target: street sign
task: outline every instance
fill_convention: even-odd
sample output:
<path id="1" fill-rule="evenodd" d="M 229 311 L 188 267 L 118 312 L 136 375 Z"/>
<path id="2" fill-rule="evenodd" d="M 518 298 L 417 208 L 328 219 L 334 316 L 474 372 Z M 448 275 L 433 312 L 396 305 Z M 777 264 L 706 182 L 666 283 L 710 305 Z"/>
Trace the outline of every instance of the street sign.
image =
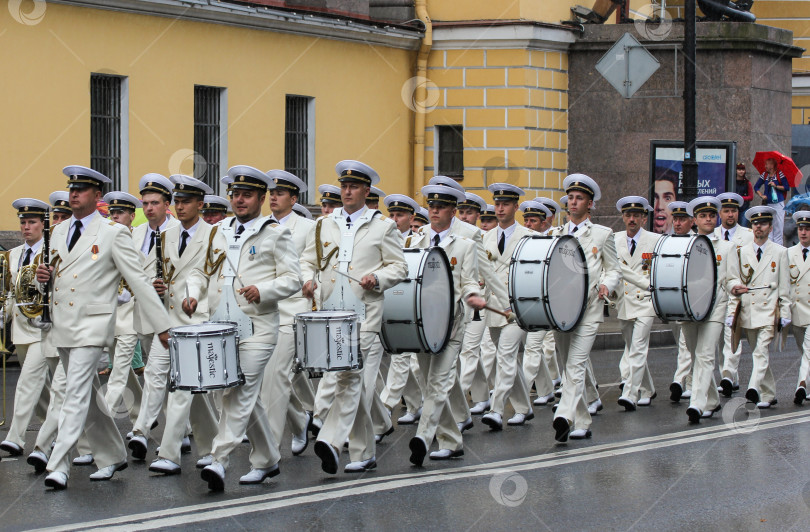
<path id="1" fill-rule="evenodd" d="M 630 33 L 625 33 L 606 53 L 596 64 L 597 71 L 625 98 L 631 98 L 660 67 L 659 61 Z"/>

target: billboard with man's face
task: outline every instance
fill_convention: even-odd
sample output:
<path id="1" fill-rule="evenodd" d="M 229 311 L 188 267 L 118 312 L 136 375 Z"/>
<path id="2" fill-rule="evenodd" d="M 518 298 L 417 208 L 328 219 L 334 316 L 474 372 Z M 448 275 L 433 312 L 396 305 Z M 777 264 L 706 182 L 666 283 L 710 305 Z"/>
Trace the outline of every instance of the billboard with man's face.
<path id="1" fill-rule="evenodd" d="M 672 234 L 672 218 L 667 208 L 672 201 L 684 201 L 682 164 L 684 156 L 683 142 L 651 140 L 650 203 L 654 208 L 650 231 L 661 234 Z M 698 177 L 698 196 L 707 195 L 714 196 L 727 191 L 734 178 L 733 173 L 736 162 L 736 143 L 721 141 L 715 142 L 699 141 L 697 145 Z"/>

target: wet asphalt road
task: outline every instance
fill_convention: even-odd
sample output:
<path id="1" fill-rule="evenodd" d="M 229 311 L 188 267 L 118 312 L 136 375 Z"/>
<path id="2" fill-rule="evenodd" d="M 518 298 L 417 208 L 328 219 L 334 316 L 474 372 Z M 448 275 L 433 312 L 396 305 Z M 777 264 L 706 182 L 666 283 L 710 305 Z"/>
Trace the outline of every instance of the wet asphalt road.
<path id="1" fill-rule="evenodd" d="M 290 456 L 288 436 L 282 444 L 281 475 L 259 486 L 240 486 L 237 478 L 248 470 L 247 444 L 236 449 L 223 493 L 209 493 L 194 466 L 195 455 L 184 455 L 180 476 L 163 477 L 147 472 L 148 463 L 133 463 L 110 482 L 91 482 L 86 478 L 96 467 L 73 467 L 68 491 L 51 493 L 23 458 L 0 461 L 0 530 L 60 527 L 71 530 L 89 528 L 216 530 L 319 529 L 346 530 L 463 529 L 604 530 L 695 529 L 734 530 L 808 530 L 810 508 L 810 404 L 800 408 L 791 403 L 800 359 L 792 337 L 785 352 L 771 354 L 779 404 L 768 411 L 748 410 L 740 393 L 724 400 L 724 411 L 696 426 L 687 424 L 686 403 L 670 403 L 668 387 L 675 366 L 674 347 L 651 350 L 651 369 L 659 395 L 650 407 L 627 413 L 616 404 L 618 373 L 619 351 L 595 352 L 592 357 L 605 408 L 594 419 L 592 439 L 562 445 L 554 443 L 550 407 L 535 408 L 536 418 L 525 425 L 494 433 L 478 421 L 465 436 L 465 457 L 448 462 L 430 462 L 417 469 L 408 462 L 408 442 L 415 432 L 415 426 L 400 427 L 377 447 L 378 469 L 361 476 L 323 474 L 310 445 L 301 457 Z M 745 344 L 740 376 L 750 375 L 750 352 Z M 16 372 L 10 371 L 6 395 L 10 409 Z M 28 430 L 26 452 L 31 452 L 37 425 Z M 122 432 L 129 430 L 129 421 L 119 422 Z"/>

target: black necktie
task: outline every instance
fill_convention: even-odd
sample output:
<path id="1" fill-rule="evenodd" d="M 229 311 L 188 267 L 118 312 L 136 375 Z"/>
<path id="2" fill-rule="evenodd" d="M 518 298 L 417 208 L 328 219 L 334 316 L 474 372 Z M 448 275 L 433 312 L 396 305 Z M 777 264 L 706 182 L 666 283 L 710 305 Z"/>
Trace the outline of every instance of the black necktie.
<path id="1" fill-rule="evenodd" d="M 505 232 L 501 232 L 500 241 L 499 239 L 498 245 L 498 249 L 501 256 L 504 252 L 505 246 Z"/>
<path id="2" fill-rule="evenodd" d="M 68 250 L 71 251 L 74 246 L 81 236 L 81 232 L 82 224 L 80 221 L 76 221 L 74 225 L 74 232 L 68 245 Z"/>
<path id="3" fill-rule="evenodd" d="M 435 246 L 439 246 L 440 242 L 440 238 L 439 234 L 434 235 L 433 244 Z"/>
<path id="4" fill-rule="evenodd" d="M 636 249 L 636 244 L 635 240 L 631 240 L 630 255 L 631 256 L 633 256 Z"/>
<path id="5" fill-rule="evenodd" d="M 351 218 L 350 216 L 347 216 L 346 219 L 347 228 L 351 228 L 352 223 Z"/>
<path id="6" fill-rule="evenodd" d="M 26 251 L 26 253 L 23 261 L 22 266 L 26 266 L 30 264 L 31 254 L 32 254 L 32 250 L 33 249 L 29 248 Z M 806 254 L 806 249 L 805 252 Z"/>
<path id="7" fill-rule="evenodd" d="M 808 248 L 803 248 L 802 253 L 804 262 L 805 261 L 806 261 L 807 256 L 808 252 Z"/>
<path id="8" fill-rule="evenodd" d="M 155 243 L 155 239 L 156 235 L 154 229 L 151 233 L 150 242 L 148 252 L 149 254 L 153 248 Z"/>
<path id="9" fill-rule="evenodd" d="M 240 225 L 237 229 L 235 237 L 235 240 L 238 240 L 244 231 L 245 229 L 244 225 Z"/>
<path id="10" fill-rule="evenodd" d="M 575 226 L 571 232 L 571 234 L 576 233 L 578 230 L 578 226 Z"/>
<path id="11" fill-rule="evenodd" d="M 759 262 L 761 258 L 762 254 L 762 248 L 758 248 L 756 256 L 757 256 L 757 261 Z"/>
<path id="12" fill-rule="evenodd" d="M 187 231 L 183 231 L 181 235 L 181 240 L 179 250 L 179 255 L 181 258 L 186 248 L 187 242 L 189 235 Z"/>
<path id="13" fill-rule="evenodd" d="M 730 240 L 730 233 L 727 229 L 725 232 L 725 240 L 728 241 Z"/>

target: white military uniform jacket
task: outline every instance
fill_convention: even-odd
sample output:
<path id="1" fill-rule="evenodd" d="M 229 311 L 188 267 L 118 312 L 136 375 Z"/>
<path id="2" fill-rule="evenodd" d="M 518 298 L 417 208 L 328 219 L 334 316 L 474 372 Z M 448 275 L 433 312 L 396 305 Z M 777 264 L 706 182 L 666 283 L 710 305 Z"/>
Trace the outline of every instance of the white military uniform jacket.
<path id="1" fill-rule="evenodd" d="M 381 329 L 384 298 L 384 291 L 407 278 L 408 268 L 402 249 L 402 239 L 394 222 L 378 214 L 357 228 L 354 238 L 352 256 L 348 272 L 353 277 L 360 280 L 364 275 L 376 274 L 378 281 L 378 286 L 372 290 L 365 290 L 353 281 L 349 281 L 349 285 L 357 298 L 365 305 L 366 318 L 361 327 L 361 331 L 378 333 Z M 315 229 L 309 232 L 305 249 L 301 259 L 302 275 L 305 281 L 311 280 L 314 276 L 320 288 L 318 309 L 329 298 L 337 282 L 339 274 L 335 273 L 339 266 L 338 258 L 339 252 L 335 252 L 326 260 L 331 251 L 340 246 L 342 225 L 339 225 L 338 218 L 346 219 L 342 208 L 338 208 L 328 215 L 317 220 Z"/>
<path id="2" fill-rule="evenodd" d="M 297 259 L 302 255 L 310 232 L 314 229 L 315 222 L 299 215 L 292 211 L 282 225 L 291 231 Z M 280 321 L 280 325 L 294 325 L 295 314 L 312 311 L 312 304 L 310 299 L 303 297 L 300 290 L 285 300 L 279 302 Z M 308 279 L 302 277 L 302 283 Z"/>
<path id="3" fill-rule="evenodd" d="M 139 261 L 135 264 L 140 264 L 150 282 L 156 278 L 156 252 L 154 246 L 146 257 L 140 250 L 148 231 L 151 231 L 148 222 L 135 227 L 132 231 L 132 239 L 136 248 L 139 250 Z M 135 298 L 135 304 L 133 314 L 133 325 L 137 333 L 144 335 L 152 334 L 157 331 L 150 324 L 146 308 L 138 303 L 137 298 Z M 168 216 L 161 229 L 162 232 L 180 224 L 176 218 Z"/>
<path id="4" fill-rule="evenodd" d="M 493 269 L 496 279 L 494 283 L 487 281 L 489 306 L 498 309 L 506 309 L 511 307 L 507 293 L 509 270 L 512 255 L 519 241 L 525 236 L 529 236 L 536 233 L 515 222 L 516 228 L 506 243 L 502 256 L 498 249 L 498 227 L 492 229 L 483 236 L 483 243 L 487 261 Z M 507 320 L 502 316 L 493 312 L 487 312 L 487 327 L 502 327 L 507 325 Z M 499 293 L 493 289 L 493 285 L 498 285 L 503 292 Z"/>
<path id="5" fill-rule="evenodd" d="M 577 238 L 584 252 L 588 267 L 589 287 L 589 303 L 582 320 L 600 323 L 604 321 L 603 312 L 603 301 L 597 298 L 600 283 L 604 284 L 609 293 L 614 292 L 619 286 L 621 276 L 613 233 L 608 227 L 592 223 L 589 219 L 583 222 L 582 228 L 572 235 Z M 569 222 L 564 225 L 556 227 L 550 232 L 550 236 L 559 236 L 568 234 Z"/>
<path id="6" fill-rule="evenodd" d="M 791 313 L 792 325 L 799 327 L 806 327 L 810 325 L 810 273 L 810 252 L 808 255 L 808 260 L 804 260 L 802 251 L 803 247 L 800 243 L 788 248 L 789 271 L 789 275 L 791 286 L 791 298 L 792 302 Z"/>
<path id="7" fill-rule="evenodd" d="M 706 236 L 712 241 L 715 254 L 717 269 L 717 286 L 714 306 L 707 320 L 708 321 L 724 323 L 728 314 L 729 294 L 727 286 L 727 282 L 732 271 L 730 267 L 733 261 L 736 261 L 736 247 L 732 242 L 723 240 L 715 233 Z"/>
<path id="8" fill-rule="evenodd" d="M 200 323 L 206 320 L 210 314 L 208 293 L 209 287 L 216 284 L 216 277 L 210 279 L 208 285 L 204 284 L 200 287 L 201 292 L 196 310 L 190 318 L 182 309 L 182 303 L 185 298 L 186 287 L 193 271 L 198 268 L 202 269 L 204 265 L 210 237 L 214 227 L 200 219 L 193 235 L 187 242 L 183 255 L 179 257 L 179 247 L 183 228 L 182 224 L 175 225 L 162 233 L 162 240 L 164 263 L 164 281 L 168 287 L 163 299 L 170 318 L 170 327 Z"/>
<path id="9" fill-rule="evenodd" d="M 649 232 L 641 228 L 636 236 L 637 245 L 632 257 L 628 248 L 626 231 L 616 232 L 614 236 L 617 256 L 621 271 L 622 280 L 617 292 L 618 298 L 617 302 L 618 318 L 622 320 L 629 320 L 641 317 L 655 317 L 655 312 L 649 296 L 651 257 L 644 258 L 644 254 L 651 254 L 661 235 Z"/>
<path id="10" fill-rule="evenodd" d="M 53 327 L 50 332 L 54 345 L 65 348 L 113 345 L 116 319 L 118 290 L 121 277 L 125 278 L 141 307 L 146 318 L 146 324 L 152 331 L 161 332 L 168 329 L 168 316 L 155 291 L 140 264 L 141 253 L 136 248 L 129 230 L 124 226 L 107 220 L 95 213 L 70 253 L 68 249 L 67 237 L 73 218 L 57 225 L 53 230 L 51 241 L 51 262 L 55 267 L 53 282 L 52 305 Z"/>
<path id="11" fill-rule="evenodd" d="M 13 298 L 8 298 L 6 305 L 6 317 L 12 318 L 11 337 L 11 341 L 16 345 L 23 345 L 30 344 L 42 341 L 42 330 L 31 325 L 16 305 L 17 301 Z M 22 262 L 25 246 L 24 244 L 11 249 L 9 253 L 10 284 L 13 291 Z M 30 264 L 35 264 L 37 258 L 41 256 L 42 246 L 43 239 L 40 243 L 34 245 L 39 247 L 37 252 L 32 254 Z"/>
<path id="12" fill-rule="evenodd" d="M 730 240 L 736 247 L 740 247 L 746 244 L 753 242 L 753 232 L 750 228 L 746 228 L 738 224 L 737 224 L 733 234 Z M 714 233 L 718 239 L 725 241 L 724 235 L 726 230 L 722 225 L 715 228 Z"/>
<path id="13" fill-rule="evenodd" d="M 236 301 L 239 307 L 253 322 L 253 335 L 242 342 L 268 344 L 276 344 L 279 323 L 278 302 L 292 295 L 301 288 L 301 272 L 291 235 L 289 230 L 271 222 L 270 217 L 259 217 L 252 222 L 251 229 L 255 227 L 258 231 L 244 238 L 236 268 L 236 276 L 233 287 Z M 199 302 L 209 282 L 219 275 L 221 270 L 206 273 L 206 268 L 197 264 L 188 280 L 189 296 Z M 218 229 L 209 250 L 215 260 L 227 250 L 226 238 L 222 235 L 221 226 L 235 227 L 237 218 L 229 218 L 217 223 Z M 242 286 L 248 287 L 255 284 L 260 294 L 260 303 L 249 303 L 244 296 L 238 293 Z M 216 311 L 215 307 L 210 309 L 212 314 Z M 216 302 L 211 298 L 210 303 Z"/>
<path id="14" fill-rule="evenodd" d="M 730 264 L 731 274 L 727 283 L 727 290 L 731 293 L 732 288 L 737 285 L 744 285 L 750 287 L 768 286 L 772 283 L 776 284 L 775 288 L 765 288 L 746 293 L 739 296 L 732 296 L 729 305 L 729 316 L 733 316 L 738 305 L 742 305 L 739 316 L 741 326 L 748 330 L 775 325 L 777 308 L 780 318 L 790 319 L 791 313 L 789 263 L 787 249 L 771 241 L 767 241 L 763 248 L 761 259 L 757 261 L 753 242 L 738 249 L 739 259 L 732 257 Z M 750 280 L 744 283 L 743 278 L 750 276 Z"/>

